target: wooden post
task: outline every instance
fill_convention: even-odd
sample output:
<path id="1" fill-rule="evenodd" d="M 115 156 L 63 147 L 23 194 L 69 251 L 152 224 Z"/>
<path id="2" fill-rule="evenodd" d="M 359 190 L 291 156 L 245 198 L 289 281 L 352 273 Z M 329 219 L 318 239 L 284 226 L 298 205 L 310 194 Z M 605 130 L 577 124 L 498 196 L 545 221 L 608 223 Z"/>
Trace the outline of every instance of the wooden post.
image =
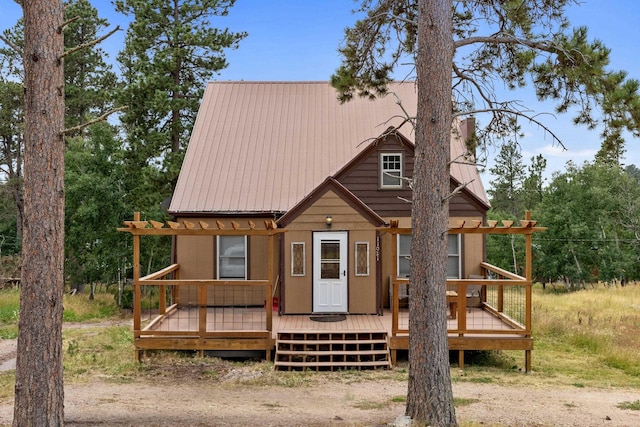
<path id="1" fill-rule="evenodd" d="M 500 313 L 504 312 L 504 286 L 502 285 L 498 285 L 497 288 L 497 309 Z"/>
<path id="2" fill-rule="evenodd" d="M 533 283 L 532 278 L 532 233 L 525 234 L 525 257 L 526 261 L 525 270 L 525 276 L 527 280 L 526 291 L 526 297 L 525 326 L 527 337 L 531 337 L 532 333 L 532 287 Z M 531 372 L 531 350 L 525 350 L 525 372 L 527 373 Z M 525 216 L 525 220 L 531 220 L 531 211 L 526 211 Z"/>
<path id="3" fill-rule="evenodd" d="M 207 284 L 198 284 L 198 298 L 199 316 L 198 325 L 199 339 L 201 342 L 204 341 L 206 332 L 207 310 Z"/>
<path id="4" fill-rule="evenodd" d="M 179 286 L 174 284 L 171 288 L 172 304 L 179 304 Z M 174 274 L 174 278 L 175 280 L 179 280 L 180 278 L 179 274 L 179 270 L 175 270 L 173 274 Z"/>
<path id="5" fill-rule="evenodd" d="M 397 262 L 397 234 L 392 232 L 391 237 L 392 242 L 391 242 L 393 265 L 392 269 L 390 282 L 389 284 L 392 295 L 391 301 L 392 319 L 392 336 L 396 336 L 398 331 L 399 300 L 398 297 L 398 285 L 396 280 L 397 276 L 398 267 Z"/>
<path id="6" fill-rule="evenodd" d="M 457 307 L 458 312 L 456 317 L 457 321 L 456 329 L 460 330 L 459 331 L 459 336 L 463 336 L 466 329 L 467 321 L 466 317 L 467 311 L 466 284 L 459 283 L 457 287 L 457 296 L 458 300 Z"/>
<path id="7" fill-rule="evenodd" d="M 395 278 L 394 280 L 392 275 L 391 281 L 390 285 L 392 290 L 392 334 L 393 336 L 397 335 L 399 327 L 399 319 L 398 321 L 399 313 L 399 298 L 398 294 L 399 290 L 399 284 Z"/>
<path id="8" fill-rule="evenodd" d="M 140 236 L 134 233 L 133 238 L 133 287 L 134 285 L 133 318 L 134 340 L 138 339 L 136 335 L 140 332 L 141 326 L 141 291 L 139 282 L 140 276 Z M 140 351 L 136 347 L 135 356 L 136 361 L 140 362 Z M 134 221 L 140 221 L 140 212 L 134 212 Z"/>
<path id="9" fill-rule="evenodd" d="M 525 234 L 525 257 L 526 261 L 525 268 L 525 276 L 527 280 L 526 291 L 526 313 L 525 328 L 528 336 L 531 336 L 532 322 L 532 287 L 533 283 L 532 278 L 532 233 Z M 525 217 L 527 220 L 531 220 L 531 212 L 527 210 Z"/>
<path id="10" fill-rule="evenodd" d="M 161 315 L 166 313 L 166 286 L 164 285 L 160 285 L 159 288 L 159 314 Z"/>
<path id="11" fill-rule="evenodd" d="M 266 325 L 267 329 L 270 334 L 272 330 L 273 316 L 273 292 L 272 288 L 271 283 L 274 277 L 274 235 L 270 234 L 268 238 L 268 264 L 267 275 L 269 283 L 266 287 L 266 302 L 265 306 L 266 314 Z"/>

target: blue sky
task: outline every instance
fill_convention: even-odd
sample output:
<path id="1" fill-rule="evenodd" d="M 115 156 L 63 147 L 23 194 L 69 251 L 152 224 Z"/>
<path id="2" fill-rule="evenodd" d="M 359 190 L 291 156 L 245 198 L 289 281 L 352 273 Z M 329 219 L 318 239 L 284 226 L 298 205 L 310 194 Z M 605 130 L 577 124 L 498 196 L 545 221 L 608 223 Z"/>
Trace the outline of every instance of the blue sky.
<path id="1" fill-rule="evenodd" d="M 338 47 L 343 38 L 344 28 L 353 24 L 357 18 L 350 12 L 356 4 L 349 0 L 238 0 L 227 16 L 211 23 L 219 27 L 228 27 L 234 31 L 247 31 L 250 35 L 241 42 L 239 50 L 227 52 L 229 67 L 221 72 L 216 80 L 289 80 L 293 81 L 316 80 L 327 80 L 339 64 Z M 582 5 L 571 7 L 568 14 L 572 26 L 585 25 L 589 28 L 590 37 L 602 40 L 611 50 L 611 68 L 627 70 L 631 77 L 640 79 L 640 71 L 636 32 L 640 22 L 640 2 L 636 0 L 586 0 Z M 548 171 L 563 170 L 565 162 L 572 160 L 579 164 L 586 160 L 592 160 L 600 145 L 599 132 L 573 126 L 570 115 L 544 118 L 545 124 L 561 138 L 567 150 L 563 151 L 537 127 L 525 127 L 525 137 L 520 140 L 525 160 L 541 152 L 548 161 Z M 20 7 L 11 0 L 1 0 L 0 30 L 13 26 L 21 13 Z M 114 12 L 114 8 L 109 0 L 92 0 L 100 15 L 115 25 L 124 22 L 122 17 Z M 538 113 L 553 111 L 552 106 L 536 103 L 530 90 L 507 95 L 511 99 L 519 99 Z M 624 163 L 640 165 L 640 141 L 629 138 Z M 123 31 L 109 41 L 103 47 L 114 55 L 122 47 Z"/>

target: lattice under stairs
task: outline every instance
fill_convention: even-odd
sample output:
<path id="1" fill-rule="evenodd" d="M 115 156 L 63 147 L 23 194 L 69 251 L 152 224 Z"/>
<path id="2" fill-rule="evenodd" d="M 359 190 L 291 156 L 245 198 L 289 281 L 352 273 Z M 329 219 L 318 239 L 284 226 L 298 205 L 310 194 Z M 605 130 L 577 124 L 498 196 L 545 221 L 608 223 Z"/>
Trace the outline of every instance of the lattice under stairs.
<path id="1" fill-rule="evenodd" d="M 277 370 L 314 370 L 318 371 L 356 369 L 368 369 L 389 368 L 391 364 L 387 334 L 386 332 L 337 332 L 333 331 L 297 332 L 280 331 L 277 335 L 276 342 L 276 351 L 274 365 Z"/>

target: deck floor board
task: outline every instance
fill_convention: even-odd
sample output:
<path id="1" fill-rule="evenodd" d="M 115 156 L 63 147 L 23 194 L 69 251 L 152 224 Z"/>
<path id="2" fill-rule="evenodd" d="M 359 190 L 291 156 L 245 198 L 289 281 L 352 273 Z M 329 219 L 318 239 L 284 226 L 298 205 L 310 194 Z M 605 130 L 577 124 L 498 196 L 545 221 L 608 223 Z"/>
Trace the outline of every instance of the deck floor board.
<path id="1" fill-rule="evenodd" d="M 371 314 L 347 314 L 345 320 L 336 322 L 319 322 L 311 320 L 309 315 L 279 315 L 274 311 L 272 332 L 274 339 L 279 331 L 311 331 L 358 332 L 367 331 L 386 332 L 391 336 L 392 313 L 386 310 L 382 316 Z M 266 322 L 263 308 L 257 307 L 240 308 L 222 307 L 207 307 L 207 332 L 221 331 L 266 330 Z M 183 307 L 174 311 L 153 326 L 149 331 L 188 331 L 192 332 L 198 330 L 199 309 L 195 307 Z M 471 308 L 466 314 L 467 330 L 466 334 L 472 334 L 473 330 L 510 331 L 512 327 L 487 311 L 475 308 Z M 408 330 L 408 310 L 404 309 L 399 314 L 399 328 Z M 448 328 L 451 332 L 458 327 L 459 316 L 458 319 L 447 319 Z M 150 321 L 156 316 L 150 313 L 146 320 Z"/>

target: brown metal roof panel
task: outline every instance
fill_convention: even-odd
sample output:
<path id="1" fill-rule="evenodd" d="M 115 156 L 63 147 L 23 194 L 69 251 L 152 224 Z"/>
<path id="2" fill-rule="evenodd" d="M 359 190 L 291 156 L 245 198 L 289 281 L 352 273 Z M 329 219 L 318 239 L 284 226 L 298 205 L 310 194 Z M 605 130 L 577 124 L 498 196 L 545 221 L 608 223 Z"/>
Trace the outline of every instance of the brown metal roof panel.
<path id="1" fill-rule="evenodd" d="M 212 82 L 207 86 L 170 209 L 172 212 L 215 211 L 271 211 L 282 212 L 288 210 L 344 165 L 393 123 L 398 124 L 401 119 L 387 120 L 399 112 L 394 95 L 374 102 L 367 99 L 358 99 L 342 105 L 337 102 L 335 92 L 327 82 L 230 82 L 226 83 Z M 410 114 L 415 114 L 415 86 L 411 83 L 391 85 Z M 452 175 L 462 178 L 463 170 L 452 166 Z M 413 139 L 413 131 L 403 128 L 403 133 Z"/>

